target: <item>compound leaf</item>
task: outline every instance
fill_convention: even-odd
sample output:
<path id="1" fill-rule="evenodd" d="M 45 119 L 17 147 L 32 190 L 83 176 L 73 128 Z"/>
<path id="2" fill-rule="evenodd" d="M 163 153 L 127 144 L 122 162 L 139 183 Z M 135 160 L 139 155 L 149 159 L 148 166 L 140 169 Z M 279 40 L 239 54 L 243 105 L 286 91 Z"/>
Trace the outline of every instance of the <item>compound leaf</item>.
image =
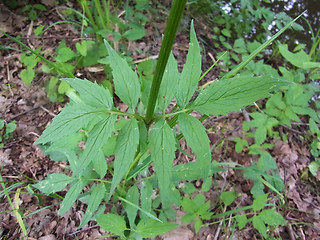
<path id="1" fill-rule="evenodd" d="M 125 124 L 120 131 L 117 140 L 115 148 L 114 172 L 110 191 L 109 198 L 110 199 L 113 192 L 116 187 L 120 182 L 129 168 L 134 159 L 139 141 L 139 131 L 137 122 L 134 118 Z"/>
<path id="2" fill-rule="evenodd" d="M 91 191 L 89 201 L 85 214 L 82 219 L 80 224 L 78 228 L 80 228 L 84 226 L 92 217 L 94 213 L 98 208 L 104 196 L 106 190 L 105 187 L 104 183 L 100 183 L 99 185 L 93 185 L 93 188 L 92 186 Z"/>
<path id="3" fill-rule="evenodd" d="M 155 124 L 150 133 L 149 138 L 150 148 L 151 154 L 151 158 L 154 163 L 154 167 L 156 171 L 157 175 L 158 182 L 160 190 L 160 196 L 163 204 L 167 208 L 170 204 L 170 199 L 172 195 L 172 192 L 170 188 L 172 180 L 172 169 L 173 161 L 175 156 L 176 144 L 175 137 L 171 129 L 167 123 L 163 119 L 159 119 Z"/>
<path id="4" fill-rule="evenodd" d="M 68 105 L 64 108 L 62 110 L 59 115 L 55 117 L 49 127 L 45 129 L 41 136 L 36 140 L 35 144 L 43 144 L 49 142 L 53 142 L 63 137 L 73 134 L 90 123 L 92 121 L 98 119 L 101 115 L 105 115 L 102 110 L 99 110 L 83 103 L 77 103 L 79 104 Z"/>
<path id="5" fill-rule="evenodd" d="M 151 219 L 149 218 L 145 223 L 143 220 L 138 223 L 136 230 L 143 238 L 153 238 L 159 235 L 163 234 L 172 230 L 178 226 L 179 225 L 174 223 L 168 222 L 164 222 L 162 223 L 153 219 Z"/>
<path id="6" fill-rule="evenodd" d="M 78 78 L 63 78 L 61 80 L 66 82 L 72 86 L 75 90 L 79 92 L 80 96 L 80 97 L 86 104 L 94 106 L 103 106 L 110 110 L 111 109 L 113 105 L 113 101 L 111 96 L 109 90 L 108 90 L 102 86 L 98 85 L 96 82 L 94 83 L 87 80 L 83 80 Z"/>
<path id="7" fill-rule="evenodd" d="M 47 175 L 46 179 L 35 184 L 32 186 L 38 189 L 42 192 L 48 194 L 57 192 L 63 190 L 66 186 L 68 184 L 75 180 L 75 179 L 64 174 L 60 173 L 55 173 Z"/>
<path id="8" fill-rule="evenodd" d="M 190 107 L 191 109 L 196 110 L 204 114 L 211 115 L 224 115 L 232 111 L 239 111 L 243 107 L 251 104 L 255 101 L 259 99 L 267 97 L 270 95 L 269 92 L 271 88 L 276 86 L 283 85 L 285 81 L 269 76 L 263 76 L 257 77 L 246 75 L 248 76 L 241 76 L 222 80 L 213 82 L 212 84 L 200 92 L 199 96 L 195 99 L 194 103 Z"/>
<path id="9" fill-rule="evenodd" d="M 59 209 L 58 214 L 61 215 L 68 211 L 73 204 L 77 199 L 78 197 L 85 185 L 84 181 L 80 180 L 76 181 L 74 181 L 71 185 L 66 195 L 61 204 L 61 208 Z"/>
<path id="10" fill-rule="evenodd" d="M 109 213 L 98 216 L 96 219 L 101 228 L 102 228 L 105 230 L 124 238 L 124 232 L 126 229 L 126 223 L 124 219 L 120 216 L 115 214 Z"/>
<path id="11" fill-rule="evenodd" d="M 89 136 L 87 140 L 85 145 L 85 149 L 83 153 L 79 159 L 79 163 L 77 165 L 77 171 L 74 172 L 75 175 L 82 172 L 89 164 L 89 163 L 95 159 L 99 158 L 100 152 L 102 147 L 111 135 L 114 129 L 114 123 L 116 119 L 116 115 L 111 115 L 106 118 L 101 120 L 100 122 L 95 125 L 93 129 L 89 132 Z"/>
<path id="12" fill-rule="evenodd" d="M 176 96 L 177 101 L 180 106 L 185 106 L 192 96 L 197 88 L 199 79 L 201 74 L 201 60 L 200 49 L 192 22 L 190 32 L 190 39 L 189 48 L 187 56 L 186 63 L 183 68 L 178 86 L 178 90 Z"/>
<path id="13" fill-rule="evenodd" d="M 105 39 L 105 45 L 108 51 L 110 59 L 110 65 L 112 69 L 113 79 L 115 88 L 115 92 L 122 101 L 132 109 L 136 107 L 138 100 L 140 96 L 140 83 L 137 75 L 130 67 L 127 62 L 116 53 Z"/>
<path id="14" fill-rule="evenodd" d="M 188 144 L 196 155 L 198 160 L 201 164 L 203 168 L 203 176 L 204 178 L 208 176 L 210 168 L 211 156 L 211 152 L 210 148 L 209 139 L 206 133 L 205 129 L 199 120 L 185 113 L 181 113 L 178 118 L 179 122 L 179 126 L 181 131 L 185 138 Z"/>

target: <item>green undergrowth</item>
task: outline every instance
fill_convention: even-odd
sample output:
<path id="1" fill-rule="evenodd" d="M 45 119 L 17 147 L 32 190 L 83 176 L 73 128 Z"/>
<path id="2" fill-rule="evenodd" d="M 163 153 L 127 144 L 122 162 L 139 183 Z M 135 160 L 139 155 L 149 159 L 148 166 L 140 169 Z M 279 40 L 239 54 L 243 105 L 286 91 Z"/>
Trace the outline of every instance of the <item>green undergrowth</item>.
<path id="1" fill-rule="evenodd" d="M 15 130 L 17 126 L 15 122 L 15 121 L 8 123 L 4 120 L 2 119 L 0 119 L 0 148 L 3 148 L 7 141 L 14 137 L 12 135 L 12 134 Z"/>
<path id="2" fill-rule="evenodd" d="M 24 67 L 20 74 L 22 80 L 28 87 L 35 78 L 41 74 L 45 74 L 49 80 L 44 83 L 49 100 L 63 102 L 65 94 L 71 87 L 65 82 L 59 82 L 58 78 L 65 77 L 73 77 L 78 69 L 91 68 L 92 73 L 101 72 L 105 74 L 105 78 L 101 82 L 112 91 L 112 79 L 111 70 L 106 64 L 108 60 L 108 54 L 103 42 L 104 38 L 112 39 L 115 49 L 126 54 L 128 60 L 133 61 L 130 57 L 131 52 L 127 48 L 130 41 L 135 41 L 142 38 L 146 35 L 145 24 L 150 21 L 146 14 L 151 8 L 147 0 L 138 0 L 134 5 L 128 1 L 124 4 L 120 4 L 110 0 L 79 0 L 78 3 L 81 7 L 82 11 L 63 6 L 58 6 L 56 10 L 62 13 L 64 20 L 55 22 L 48 26 L 42 25 L 35 25 L 34 30 L 34 34 L 40 38 L 49 30 L 56 25 L 61 24 L 69 24 L 79 35 L 81 39 L 72 45 L 67 45 L 65 40 L 62 40 L 51 56 L 47 56 L 42 46 L 37 47 L 37 49 L 31 49 L 19 42 L 17 42 L 28 50 L 21 55 L 21 63 L 23 63 Z M 29 12 L 30 20 L 37 20 L 37 11 L 43 11 L 44 6 L 40 4 L 29 4 L 22 10 Z M 40 55 L 47 59 L 46 61 L 42 58 L 36 56 Z"/>
<path id="3" fill-rule="evenodd" d="M 176 209 L 182 208 L 186 214 L 181 220 L 186 223 L 194 222 L 196 231 L 222 217 L 232 220 L 233 228 L 241 228 L 250 223 L 267 239 L 275 227 L 286 224 L 285 219 L 276 211 L 278 202 L 283 202 L 283 183 L 279 175 L 275 161 L 267 152 L 257 147 L 256 152 L 260 156 L 258 162 L 248 167 L 236 165 L 230 168 L 244 169 L 244 176 L 254 182 L 252 193 L 254 200 L 253 205 L 231 210 L 215 215 L 212 211 L 214 205 L 218 204 L 223 208 L 231 205 L 237 197 L 236 192 L 224 191 L 220 197 L 221 201 L 214 203 L 205 200 L 204 193 L 210 191 L 214 174 L 227 170 L 222 163 L 212 159 L 209 141 L 205 128 L 198 119 L 189 114 L 195 110 L 205 117 L 212 115 L 225 115 L 229 112 L 238 110 L 262 98 L 269 97 L 272 92 L 293 84 L 282 77 L 269 74 L 237 73 L 248 64 L 249 60 L 219 81 L 215 81 L 202 89 L 198 90 L 198 83 L 201 76 L 201 60 L 200 49 L 193 26 L 191 23 L 189 51 L 182 72 L 178 72 L 177 63 L 172 53 L 170 53 L 178 24 L 184 5 L 181 1 L 174 1 L 156 68 L 150 88 L 144 89 L 145 81 L 143 74 L 135 72 L 121 56 L 105 40 L 105 44 L 109 57 L 109 64 L 112 70 L 115 93 L 128 107 L 126 112 L 121 111 L 115 106 L 109 90 L 96 83 L 76 78 L 65 78 L 60 80 L 69 84 L 74 90 L 69 92 L 70 101 L 36 142 L 54 161 L 65 161 L 69 163 L 64 173 L 49 174 L 46 179 L 32 186 L 47 194 L 58 192 L 69 186 L 58 213 L 63 214 L 67 212 L 77 199 L 87 204 L 87 209 L 78 228 L 84 227 L 90 220 L 96 220 L 102 228 L 122 239 L 139 239 L 157 236 L 176 228 Z M 198 160 L 182 164 L 175 161 L 175 154 L 181 147 L 178 141 L 182 135 Z M 174 97 L 177 101 L 176 106 L 168 113 L 166 109 Z M 200 190 L 193 186 L 193 180 L 203 180 Z M 108 164 L 105 159 L 113 155 L 115 160 Z M 77 145 L 80 141 L 85 141 L 84 150 Z M 105 214 L 106 205 L 112 205 L 111 211 Z M 258 54 L 257 50 L 249 56 L 250 60 Z M 270 193 L 264 193 L 264 186 L 269 187 Z M 268 43 L 267 43 L 259 47 L 260 52 Z M 196 90 L 199 96 L 192 99 Z M 119 201 L 122 207 L 115 207 Z"/>
<path id="4" fill-rule="evenodd" d="M 202 75 L 200 48 L 192 21 L 190 28 L 190 41 L 186 61 L 181 72 L 171 50 L 186 0 L 173 1 L 156 68 L 152 61 L 140 63 L 134 70 L 125 57 L 119 54 L 113 41 L 103 38 L 110 33 L 116 39 L 118 33 L 106 32 L 100 35 L 99 31 L 108 29 L 109 25 L 120 24 L 111 15 L 109 1 L 91 1 L 81 1 L 85 15 L 68 8 L 71 21 L 78 21 L 96 34 L 96 40 L 84 40 L 75 44 L 76 52 L 62 42 L 56 49 L 56 61 L 51 62 L 39 54 L 39 59 L 46 62 L 42 69 L 46 74 L 53 74 L 47 86 L 53 100 L 59 99 L 55 92 L 68 95 L 70 100 L 35 142 L 52 160 L 65 163 L 65 167 L 61 173 L 48 174 L 44 180 L 28 186 L 28 191 L 41 201 L 42 197 L 38 192 L 61 199 L 58 215 L 64 215 L 78 200 L 87 206 L 78 228 L 84 227 L 92 220 L 109 233 L 105 236 L 117 236 L 121 239 L 135 239 L 152 238 L 177 228 L 177 221 L 194 224 L 196 234 L 202 227 L 228 221 L 231 239 L 235 232 L 246 227 L 254 227 L 264 239 L 279 239 L 276 228 L 288 224 L 280 211 L 285 204 L 284 187 L 276 162 L 270 153 L 272 147 L 267 138 L 286 138 L 278 133 L 277 127 L 283 125 L 291 128 L 293 122 L 304 122 L 310 131 L 305 137 L 312 142 L 310 146 L 315 160 L 309 167 L 311 173 L 315 174 L 319 165 L 319 128 L 318 105 L 312 108 L 313 98 L 318 91 L 314 82 L 319 73 L 318 43 L 315 39 L 315 49 L 308 54 L 299 46 L 291 52 L 285 44 L 278 45 L 280 54 L 286 59 L 285 64 L 277 69 L 265 64 L 263 60 L 251 61 L 295 22 L 296 18 L 263 44 L 237 39 L 228 53 L 220 57 L 228 71 L 219 79 L 199 88 L 199 82 L 207 72 Z M 247 148 L 255 160 L 247 167 L 234 163 L 229 163 L 213 158 L 207 133 L 202 123 L 208 116 L 226 115 L 233 111 L 239 111 L 259 100 L 267 97 L 266 104 L 256 103 L 260 111 L 250 112 L 251 121 L 243 123 L 243 138 L 234 139 L 237 153 Z M 236 200 L 242 196 L 233 189 L 221 189 L 217 201 L 208 200 L 205 196 L 216 183 L 214 178 L 228 170 L 241 171 L 243 177 L 252 181 L 252 204 L 236 207 Z M 84 66 L 90 61 L 103 64 L 106 76 L 110 76 L 109 84 L 99 84 L 93 79 L 88 80 L 74 77 L 75 67 Z M 38 59 L 24 54 L 21 59 L 27 70 L 21 74 L 32 80 Z M 180 154 L 192 157 L 182 150 L 182 137 L 191 149 L 194 160 L 183 164 L 175 157 Z M 24 235 L 26 228 L 18 208 L 11 204 Z M 114 95 L 128 107 L 124 112 L 114 102 Z M 98 57 L 93 61 L 89 56 L 92 52 L 91 45 L 97 47 Z M 146 1 L 141 1 L 134 7 L 127 4 L 125 8 L 146 8 Z M 120 40 L 133 28 L 122 27 Z M 221 33 L 227 37 L 229 23 Z M 176 215 L 181 209 L 185 215 L 178 219 Z M 168 108 L 173 99 L 177 100 L 173 108 Z M 197 118 L 190 114 L 195 111 L 202 117 Z M 68 188 L 64 197 L 57 195 Z M 40 53 L 41 49 L 35 51 L 29 49 L 34 55 Z M 248 138 L 254 138 L 254 143 L 249 145 Z M 7 188 L 3 185 L 4 193 L 8 195 Z M 201 182 L 200 186 L 195 186 L 196 181 Z M 249 7 L 246 11 L 253 13 Z M 230 21 L 225 15 L 225 21 Z"/>

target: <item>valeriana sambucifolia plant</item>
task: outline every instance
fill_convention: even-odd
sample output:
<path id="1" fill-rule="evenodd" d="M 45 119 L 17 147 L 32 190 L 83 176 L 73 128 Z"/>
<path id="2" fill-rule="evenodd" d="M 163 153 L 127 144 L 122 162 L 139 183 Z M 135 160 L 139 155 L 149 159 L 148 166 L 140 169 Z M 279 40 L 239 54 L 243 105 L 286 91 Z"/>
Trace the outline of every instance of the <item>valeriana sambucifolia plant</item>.
<path id="1" fill-rule="evenodd" d="M 202 119 L 209 115 L 224 115 L 232 111 L 238 111 L 243 107 L 269 95 L 271 89 L 287 83 L 270 76 L 239 75 L 233 78 L 251 59 L 286 29 L 282 30 L 250 55 L 248 59 L 219 81 L 215 81 L 199 91 L 197 97 L 193 99 L 201 74 L 201 55 L 193 25 L 191 27 L 189 50 L 184 68 L 180 74 L 171 50 L 179 23 L 187 0 L 174 0 L 172 6 L 150 91 L 141 91 L 142 76 L 138 76 L 129 66 L 125 60 L 116 53 L 106 40 L 105 45 L 109 54 L 109 62 L 113 72 L 115 93 L 128 107 L 128 111 L 122 112 L 115 106 L 109 91 L 96 83 L 75 78 L 65 78 L 60 80 L 67 82 L 75 90 L 68 93 L 71 100 L 54 119 L 35 144 L 45 145 L 46 153 L 52 155 L 55 160 L 67 160 L 72 174 L 58 173 L 51 174 L 33 186 L 47 194 L 61 191 L 69 184 L 69 189 L 61 204 L 59 214 L 65 214 L 78 199 L 88 205 L 79 227 L 83 227 L 89 220 L 96 220 L 102 228 L 123 239 L 139 239 L 158 236 L 178 226 L 167 219 L 175 219 L 175 212 L 172 208 L 173 204 L 180 208 L 182 199 L 178 186 L 180 182 L 201 179 L 210 179 L 218 169 L 216 160 L 212 162 L 209 141 L 205 128 L 198 119 L 189 114 L 193 111 L 197 111 L 203 115 Z M 178 140 L 184 137 L 198 161 L 173 166 L 176 151 L 180 148 Z M 117 216 L 116 204 L 118 200 L 122 202 L 124 210 L 123 214 Z M 177 104 L 168 114 L 165 110 L 175 97 Z M 211 217 L 205 211 L 193 210 L 203 219 Z M 111 212 L 104 214 L 106 203 L 114 206 Z M 114 161 L 108 164 L 105 158 L 114 154 Z M 78 146 L 79 141 L 85 141 L 84 149 Z M 154 168 L 148 168 L 152 163 Z M 138 99 L 149 99 L 144 101 Z"/>

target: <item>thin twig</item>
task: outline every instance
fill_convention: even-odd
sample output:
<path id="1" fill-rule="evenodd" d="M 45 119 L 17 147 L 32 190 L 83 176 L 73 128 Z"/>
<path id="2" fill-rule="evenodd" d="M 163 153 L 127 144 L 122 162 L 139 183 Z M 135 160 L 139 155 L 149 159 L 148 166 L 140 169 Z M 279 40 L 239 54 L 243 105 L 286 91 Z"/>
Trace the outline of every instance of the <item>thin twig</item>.
<path id="1" fill-rule="evenodd" d="M 309 126 L 310 124 L 309 123 L 297 122 L 291 122 L 292 125 L 298 125 Z M 319 127 L 320 127 L 320 124 L 315 124 Z"/>
<path id="2" fill-rule="evenodd" d="M 49 115 L 53 116 L 54 117 L 57 115 L 55 114 L 49 110 L 44 107 L 45 106 L 40 105 L 40 108 L 46 112 L 50 114 Z"/>
<path id="3" fill-rule="evenodd" d="M 97 225 L 94 225 L 83 229 L 67 234 L 70 236 L 83 232 L 90 230 L 94 228 L 95 228 L 99 227 L 98 223 Z"/>
<path id="4" fill-rule="evenodd" d="M 306 240 L 306 238 L 302 228 L 299 228 L 300 232 L 302 236 L 302 239 L 305 240 Z"/>
<path id="5" fill-rule="evenodd" d="M 291 128 L 285 125 L 281 124 L 279 125 L 289 130 L 290 131 L 291 131 L 300 135 L 304 135 L 305 134 L 301 132 Z"/>
<path id="6" fill-rule="evenodd" d="M 9 122 L 21 116 L 37 109 L 40 108 L 49 113 L 50 115 L 55 116 L 57 116 L 45 108 L 44 109 L 44 105 L 46 105 L 49 103 L 46 103 L 42 105 L 38 105 L 30 109 L 23 112 L 17 114 L 7 119 L 6 121 Z"/>
<path id="7" fill-rule="evenodd" d="M 153 59 L 157 59 L 158 57 L 158 55 L 155 55 L 151 56 L 141 59 L 136 60 L 131 63 L 135 64 L 148 60 Z"/>
<path id="8" fill-rule="evenodd" d="M 286 227 L 289 235 L 290 240 L 295 240 L 295 237 L 294 232 L 291 225 L 287 225 Z"/>
<path id="9" fill-rule="evenodd" d="M 31 42 L 29 37 L 31 36 L 33 28 L 34 21 L 32 20 L 29 26 L 27 33 L 27 42 L 30 48 L 33 50 L 35 49 Z"/>
<path id="10" fill-rule="evenodd" d="M 217 61 L 216 60 L 210 52 L 208 52 L 208 55 L 213 62 Z"/>
<path id="11" fill-rule="evenodd" d="M 243 115 L 246 121 L 248 122 L 252 121 L 250 119 L 249 113 L 245 110 L 247 109 L 241 109 Z M 253 134 L 255 131 L 254 127 L 251 126 L 250 129 L 250 130 Z"/>
<path id="12" fill-rule="evenodd" d="M 34 107 L 33 108 L 17 114 L 7 119 L 7 122 L 9 122 L 21 116 L 30 112 L 39 108 L 40 107 L 39 105 Z"/>

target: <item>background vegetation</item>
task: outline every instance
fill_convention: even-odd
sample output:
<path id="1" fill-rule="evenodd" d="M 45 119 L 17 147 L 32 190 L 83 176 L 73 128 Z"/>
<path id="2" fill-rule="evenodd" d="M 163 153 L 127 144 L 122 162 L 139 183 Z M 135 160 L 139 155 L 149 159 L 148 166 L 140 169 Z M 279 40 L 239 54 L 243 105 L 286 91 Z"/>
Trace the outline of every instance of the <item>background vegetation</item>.
<path id="1" fill-rule="evenodd" d="M 36 177 L 23 174 L 15 181 L 11 181 L 9 176 L 18 174 L 11 170 L 9 158 L 15 161 L 13 154 L 5 154 L 7 150 L 16 149 L 11 144 L 19 135 L 19 125 L 13 120 L 29 112 L 13 113 L 12 107 L 3 108 L 0 123 L 0 143 L 7 160 L 2 160 L 1 195 L 6 203 L 1 210 L 2 216 L 12 213 L 21 233 L 2 225 L 2 238 L 41 236 L 41 231 L 35 229 L 27 221 L 52 206 L 64 217 L 74 205 L 83 207 L 83 214 L 72 229 L 70 236 L 78 236 L 91 229 L 87 223 L 97 222 L 101 229 L 99 236 L 133 239 L 151 238 L 163 234 L 185 233 L 200 238 L 204 236 L 250 237 L 254 235 L 267 239 L 286 239 L 301 236 L 295 225 L 303 227 L 310 238 L 319 232 L 317 211 L 313 210 L 309 223 L 301 216 L 292 218 L 292 212 L 311 214 L 296 194 L 299 180 L 303 180 L 311 190 L 311 205 L 317 205 L 320 158 L 319 102 L 320 56 L 320 28 L 302 16 L 297 22 L 291 21 L 295 16 L 282 12 L 275 12 L 271 1 L 187 1 L 175 45 L 170 53 L 182 6 L 184 1 L 174 1 L 175 18 L 171 15 L 162 43 L 163 23 L 168 19 L 171 1 L 119 1 L 80 0 L 36 3 L 31 1 L 24 5 L 16 1 L 5 2 L 5 6 L 11 11 L 25 16 L 24 22 L 30 27 L 27 34 L 23 31 L 10 31 L 8 25 L 1 25 L 3 57 L 19 52 L 19 81 L 30 87 L 43 86 L 48 100 L 64 107 L 36 142 L 43 152 L 59 165 L 59 171 L 42 170 Z M 13 98 L 12 88 L 20 95 L 23 91 L 9 79 L 1 78 L 1 97 L 7 101 Z M 65 35 L 50 46 L 50 52 L 46 51 L 46 39 L 60 29 L 66 29 Z M 28 213 L 28 203 L 21 207 L 18 200 L 30 196 L 37 205 L 37 209 Z M 308 40 L 288 37 L 298 31 L 310 36 Z M 57 237 L 66 236 L 57 226 L 51 230 Z M 59 19 L 44 21 L 55 10 Z M 237 114 L 238 128 L 233 125 L 232 114 Z M 68 38 L 69 33 L 76 35 L 76 39 Z M 41 131 L 49 119 L 43 120 Z M 301 195 L 310 194 L 310 190 Z M 286 29 L 285 33 L 275 40 Z"/>

